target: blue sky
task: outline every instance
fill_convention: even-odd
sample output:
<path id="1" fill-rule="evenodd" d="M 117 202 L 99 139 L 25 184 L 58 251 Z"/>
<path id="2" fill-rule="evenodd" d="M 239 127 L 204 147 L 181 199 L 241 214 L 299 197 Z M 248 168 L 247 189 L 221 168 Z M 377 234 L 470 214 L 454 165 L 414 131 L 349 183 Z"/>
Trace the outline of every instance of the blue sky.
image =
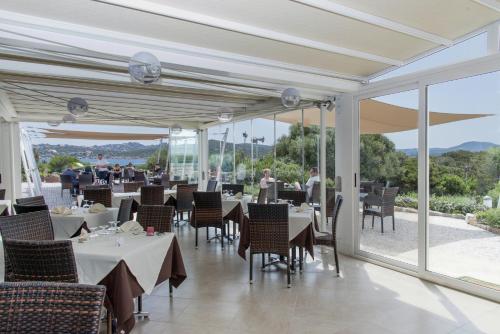
<path id="1" fill-rule="evenodd" d="M 428 103 L 430 111 L 453 113 L 476 113 L 494 114 L 494 116 L 473 120 L 464 121 L 431 127 L 429 134 L 430 147 L 448 147 L 460 144 L 467 141 L 486 141 L 500 144 L 500 73 L 492 73 L 471 78 L 430 86 L 428 92 Z M 481 34 L 453 47 L 441 51 L 379 77 L 375 81 L 408 73 L 474 58 L 486 55 L 486 34 Z M 86 131 L 120 132 L 137 133 L 168 133 L 168 129 L 138 127 L 81 125 L 62 124 L 57 128 L 64 129 L 76 129 Z M 418 108 L 418 95 L 416 90 L 377 98 L 382 101 L 402 106 L 414 108 Z M 253 137 L 265 137 L 264 144 L 271 145 L 274 139 L 273 121 L 264 119 L 255 119 L 253 123 Z M 389 138 L 395 142 L 397 148 L 417 148 L 417 131 L 413 130 L 395 134 L 387 134 Z M 94 145 L 114 143 L 118 141 L 97 141 L 65 140 L 38 138 L 34 138 L 32 142 L 37 143 L 77 144 Z M 242 133 L 246 131 L 250 138 L 250 121 L 246 121 L 235 124 L 235 142 L 241 144 L 244 140 Z M 213 134 L 224 132 L 225 128 L 229 127 L 228 141 L 232 143 L 233 133 L 233 125 L 220 125 L 213 129 L 208 137 L 221 140 L 222 136 Z M 276 133 L 277 138 L 288 133 L 289 124 L 277 122 Z M 25 123 L 26 125 L 48 127 L 44 124 Z M 159 141 L 140 141 L 144 144 L 155 144 Z"/>

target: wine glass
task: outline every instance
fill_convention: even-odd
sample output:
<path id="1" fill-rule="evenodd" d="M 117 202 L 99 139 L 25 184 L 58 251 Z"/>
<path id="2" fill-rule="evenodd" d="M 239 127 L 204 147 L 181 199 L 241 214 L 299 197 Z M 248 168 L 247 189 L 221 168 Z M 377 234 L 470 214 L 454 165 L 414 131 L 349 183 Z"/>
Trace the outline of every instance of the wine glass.
<path id="1" fill-rule="evenodd" d="M 73 200 L 72 203 L 71 210 L 73 211 L 77 209 L 78 208 L 78 204 L 77 200 Z"/>
<path id="2" fill-rule="evenodd" d="M 83 201 L 84 205 L 83 203 L 83 208 L 88 209 L 89 207 L 89 201 L 85 199 Z"/>
<path id="3" fill-rule="evenodd" d="M 109 224 L 111 227 L 107 230 L 113 231 L 115 234 L 117 230 L 118 221 L 110 221 Z"/>

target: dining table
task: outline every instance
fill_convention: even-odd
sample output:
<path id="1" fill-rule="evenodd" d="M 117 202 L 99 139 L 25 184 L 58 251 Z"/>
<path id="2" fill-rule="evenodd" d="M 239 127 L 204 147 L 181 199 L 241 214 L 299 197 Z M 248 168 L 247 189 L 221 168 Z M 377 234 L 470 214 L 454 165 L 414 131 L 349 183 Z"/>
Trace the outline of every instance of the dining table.
<path id="1" fill-rule="evenodd" d="M 138 211 L 136 210 L 137 206 L 141 204 L 141 193 L 139 192 L 113 192 L 112 195 L 112 207 L 119 208 L 122 199 L 131 198 L 135 199 L 134 200 L 133 208 L 135 208 L 134 212 Z M 169 189 L 165 189 L 164 192 L 164 203 L 167 203 L 171 197 L 172 198 L 175 199 L 176 195 L 176 190 Z"/>
<path id="2" fill-rule="evenodd" d="M 10 200 L 0 200 L 0 216 L 3 215 L 9 215 L 11 210 L 12 204 Z"/>
<path id="3" fill-rule="evenodd" d="M 156 286 L 168 280 L 171 286 L 177 288 L 187 277 L 183 259 L 177 239 L 174 233 L 157 233 L 153 236 L 147 236 L 145 232 L 135 234 L 130 232 L 102 234 L 97 232 L 91 234 L 89 241 L 81 242 L 78 237 L 71 239 L 78 275 L 78 279 L 80 284 L 104 285 L 106 289 L 105 307 L 116 320 L 116 332 L 129 333 L 135 325 L 134 308 L 134 299 L 143 294 L 150 294 Z M 0 282 L 4 281 L 5 266 L 2 242 L 0 237 Z M 108 334 L 112 328 L 108 322 Z"/>
<path id="4" fill-rule="evenodd" d="M 315 230 L 314 226 L 315 216 L 315 212 L 314 208 L 310 207 L 306 209 L 303 209 L 299 207 L 290 207 L 288 215 L 289 231 L 289 241 L 292 246 L 304 248 L 314 259 L 314 245 L 315 235 L 314 237 Z M 244 215 L 239 227 L 240 229 L 240 239 L 238 247 L 238 254 L 244 259 L 246 259 L 246 251 L 250 246 L 250 223 L 248 215 Z"/>
<path id="5" fill-rule="evenodd" d="M 55 240 L 67 239 L 79 235 L 82 229 L 89 231 L 94 227 L 102 226 L 112 221 L 116 221 L 118 214 L 118 208 L 107 208 L 101 212 L 90 212 L 88 208 L 77 207 L 67 212 L 71 214 L 59 214 L 52 211 L 50 212 L 54 233 Z"/>

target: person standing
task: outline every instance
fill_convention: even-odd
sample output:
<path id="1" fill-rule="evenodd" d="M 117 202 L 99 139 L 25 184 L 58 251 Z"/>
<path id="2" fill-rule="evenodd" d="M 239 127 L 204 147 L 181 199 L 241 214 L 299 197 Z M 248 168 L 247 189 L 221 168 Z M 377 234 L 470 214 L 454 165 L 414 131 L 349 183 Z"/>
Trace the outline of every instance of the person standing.
<path id="1" fill-rule="evenodd" d="M 263 176 L 261 180 L 260 181 L 260 188 L 263 189 L 267 189 L 268 187 L 268 182 L 275 182 L 275 179 L 271 177 L 270 178 L 271 171 L 269 168 L 265 168 L 263 171 Z"/>
<path id="2" fill-rule="evenodd" d="M 66 175 L 71 177 L 72 186 L 72 190 L 71 191 L 73 196 L 74 196 L 78 193 L 79 187 L 79 182 L 77 178 L 77 175 L 70 164 L 67 168 L 61 175 Z"/>
<path id="3" fill-rule="evenodd" d="M 96 173 L 98 178 L 103 180 L 107 183 L 109 183 L 109 173 L 108 166 L 109 164 L 105 159 L 102 153 L 98 154 L 97 159 L 95 164 L 96 168 Z"/>

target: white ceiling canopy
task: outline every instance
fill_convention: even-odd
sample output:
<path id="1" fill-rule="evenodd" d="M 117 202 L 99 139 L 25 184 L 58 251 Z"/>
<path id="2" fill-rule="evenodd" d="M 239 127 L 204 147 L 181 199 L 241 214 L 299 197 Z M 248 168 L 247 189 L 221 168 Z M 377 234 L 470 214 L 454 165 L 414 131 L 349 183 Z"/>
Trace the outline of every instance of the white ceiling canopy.
<path id="1" fill-rule="evenodd" d="M 500 4 L 493 0 L 267 0 L 86 0 L 45 0 L 42 7 L 38 0 L 1 0 L 0 7 L 0 110 L 5 118 L 22 120 L 59 119 L 67 112 L 63 106 L 74 96 L 83 97 L 89 103 L 89 112 L 77 120 L 84 123 L 127 124 L 167 126 L 177 122 L 185 127 L 198 127 L 217 120 L 220 108 L 227 107 L 233 109 L 235 119 L 282 110 L 280 93 L 288 87 L 299 89 L 303 107 L 341 92 L 354 92 L 370 78 L 388 69 L 395 68 L 439 48 L 450 46 L 462 38 L 500 19 Z M 131 81 L 128 72 L 129 58 L 139 52 L 149 52 L 161 62 L 161 78 L 157 83 L 145 86 Z"/>

